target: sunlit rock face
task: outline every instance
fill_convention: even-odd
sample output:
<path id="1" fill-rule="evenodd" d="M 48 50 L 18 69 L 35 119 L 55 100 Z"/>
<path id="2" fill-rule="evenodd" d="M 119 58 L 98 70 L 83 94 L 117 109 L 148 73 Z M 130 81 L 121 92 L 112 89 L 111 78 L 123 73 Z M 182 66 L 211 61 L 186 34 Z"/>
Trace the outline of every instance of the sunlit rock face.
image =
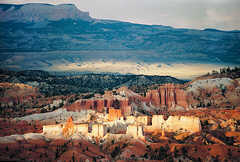
<path id="1" fill-rule="evenodd" d="M 163 115 L 154 115 L 152 119 L 152 129 L 155 130 L 163 130 L 167 132 L 175 132 L 179 131 L 186 132 L 200 132 L 201 130 L 201 124 L 200 119 L 196 117 L 180 116 L 169 116 L 167 120 L 165 120 Z"/>
<path id="2" fill-rule="evenodd" d="M 67 121 L 64 128 L 63 129 L 62 133 L 64 137 L 69 137 L 73 135 L 75 131 L 75 129 L 72 117 L 70 117 Z"/>
<path id="3" fill-rule="evenodd" d="M 88 130 L 89 132 L 88 125 L 89 124 L 78 124 L 76 125 L 75 126 L 75 131 L 77 134 L 86 135 L 84 136 L 88 135 Z"/>
<path id="4" fill-rule="evenodd" d="M 156 114 L 160 111 L 173 111 L 186 110 L 198 108 L 209 107 L 230 107 L 228 106 L 236 107 L 240 105 L 240 99 L 239 101 L 240 91 L 240 87 L 238 81 L 228 78 L 218 78 L 212 79 L 197 80 L 184 85 L 176 84 L 166 84 L 160 85 L 157 89 L 149 90 L 147 91 L 145 96 L 142 96 L 130 90 L 126 87 L 122 87 L 116 90 L 110 91 L 106 91 L 104 95 L 100 95 L 89 99 L 82 99 L 78 100 L 74 103 L 66 107 L 68 111 L 94 110 L 98 112 L 108 112 L 110 108 L 120 109 L 123 116 L 128 116 L 133 114 L 137 107 L 146 112 L 146 111 L 150 114 Z"/>
<path id="5" fill-rule="evenodd" d="M 47 136 L 57 137 L 62 135 L 62 131 L 64 126 L 63 124 L 59 125 L 47 125 L 43 126 L 43 134 Z"/>
<path id="6" fill-rule="evenodd" d="M 188 105 L 185 91 L 183 90 L 181 85 L 167 84 L 161 86 L 156 90 L 152 90 L 148 91 L 144 100 L 149 104 L 151 104 L 156 107 L 163 107 L 172 108 L 174 109 L 177 105 L 182 107 L 186 109 L 187 107 L 188 109 Z"/>
<path id="7" fill-rule="evenodd" d="M 67 138 L 72 136 L 76 131 L 76 129 L 78 130 L 84 130 L 82 131 L 85 132 L 87 131 L 84 131 L 85 130 L 78 127 L 76 128 L 76 126 L 74 125 L 72 117 L 71 117 L 69 118 L 68 119 L 65 124 L 49 125 L 47 125 L 43 126 L 43 134 L 46 136 L 55 138 L 58 137 L 63 137 Z"/>
<path id="8" fill-rule="evenodd" d="M 126 136 L 127 135 L 128 135 L 134 138 L 144 138 L 143 131 L 143 127 L 142 126 L 134 125 L 129 125 L 127 128 Z"/>
<path id="9" fill-rule="evenodd" d="M 119 117 L 122 117 L 122 113 L 120 109 L 118 109 L 110 108 L 109 110 L 108 119 L 111 121 L 113 121 L 121 118 Z"/>
<path id="10" fill-rule="evenodd" d="M 93 124 L 92 126 L 92 130 L 91 135 L 94 137 L 100 138 L 104 137 L 107 131 L 106 130 L 106 126 L 102 124 Z"/>

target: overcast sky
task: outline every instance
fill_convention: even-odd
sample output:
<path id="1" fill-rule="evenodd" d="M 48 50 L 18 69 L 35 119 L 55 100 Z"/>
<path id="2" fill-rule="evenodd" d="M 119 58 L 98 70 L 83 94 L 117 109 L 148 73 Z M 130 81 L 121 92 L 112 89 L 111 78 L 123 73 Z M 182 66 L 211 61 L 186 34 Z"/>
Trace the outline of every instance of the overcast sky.
<path id="1" fill-rule="evenodd" d="M 18 4 L 27 3 L 48 3 L 55 4 L 68 3 L 72 3 L 76 5 L 79 9 L 85 11 L 89 11 L 91 16 L 95 18 L 101 18 L 125 21 L 133 22 L 135 23 L 150 24 L 167 25 L 179 28 L 195 28 L 199 29 L 210 28 L 215 28 L 225 30 L 231 30 L 240 29 L 240 0 L 0 0 L 0 3 L 14 3 Z"/>

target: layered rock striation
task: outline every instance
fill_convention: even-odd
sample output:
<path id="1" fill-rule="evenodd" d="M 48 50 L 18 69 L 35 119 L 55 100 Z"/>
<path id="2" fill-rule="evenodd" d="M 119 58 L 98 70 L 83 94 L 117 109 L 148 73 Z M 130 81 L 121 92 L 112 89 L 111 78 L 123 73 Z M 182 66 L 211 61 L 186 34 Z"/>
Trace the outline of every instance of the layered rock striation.
<path id="1" fill-rule="evenodd" d="M 187 107 L 188 109 L 187 94 L 184 90 L 183 91 L 182 85 L 168 84 L 166 84 L 161 86 L 156 90 L 150 90 L 146 93 L 146 97 L 144 99 L 145 102 L 150 105 L 150 104 L 156 107 L 165 107 L 170 109 L 171 108 L 175 108 L 176 106 L 180 106 L 186 109 Z"/>
<path id="2" fill-rule="evenodd" d="M 104 112 L 108 112 L 110 108 L 122 110 L 121 111 L 122 115 L 126 116 L 132 114 L 132 108 L 130 104 L 129 100 L 127 97 L 123 97 L 118 95 L 115 96 L 107 91 L 103 96 L 96 97 L 88 99 L 82 99 L 78 100 L 72 104 L 65 107 L 68 111 L 72 111 L 91 110 L 95 110 L 102 113 Z"/>

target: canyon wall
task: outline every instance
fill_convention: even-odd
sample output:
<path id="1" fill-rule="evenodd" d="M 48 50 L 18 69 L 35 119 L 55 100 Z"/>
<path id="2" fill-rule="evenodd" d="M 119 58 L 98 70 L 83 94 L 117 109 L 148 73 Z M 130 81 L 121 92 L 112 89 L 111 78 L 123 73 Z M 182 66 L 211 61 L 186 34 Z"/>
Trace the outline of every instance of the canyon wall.
<path id="1" fill-rule="evenodd" d="M 105 112 L 111 108 L 120 109 L 122 114 L 122 115 L 127 116 L 132 114 L 132 107 L 131 107 L 127 98 L 117 98 L 111 97 L 113 98 L 101 98 L 83 99 L 77 100 L 77 101 L 70 105 L 66 106 L 66 109 L 69 111 L 78 111 L 90 109 L 95 110 L 98 112 Z"/>
<path id="2" fill-rule="evenodd" d="M 192 132 L 192 133 L 196 132 L 200 132 L 201 130 L 201 125 L 200 120 L 198 117 L 180 116 L 169 116 L 167 120 L 165 120 L 163 115 L 153 115 L 152 122 L 152 129 L 155 130 L 163 130 L 167 132 L 175 132 L 179 131 L 186 132 Z"/>
<path id="3" fill-rule="evenodd" d="M 153 115 L 152 120 L 152 125 L 150 125 L 150 117 L 146 116 L 140 116 L 136 117 L 132 116 L 128 116 L 126 120 L 127 128 L 126 135 L 136 138 L 144 139 L 144 132 L 153 132 L 157 131 L 168 132 L 186 132 L 195 133 L 201 131 L 201 125 L 199 117 L 183 116 L 170 116 L 165 120 L 163 115 Z M 90 124 L 74 124 L 72 118 L 70 117 L 65 124 L 51 125 L 43 126 L 43 134 L 49 137 L 63 137 L 67 138 L 76 135 L 80 135 L 89 136 L 93 137 L 100 138 L 104 137 L 107 133 L 107 125 L 98 123 Z M 91 128 L 91 133 L 89 133 L 89 125 Z M 111 109 L 114 111 L 116 109 Z"/>
<path id="4" fill-rule="evenodd" d="M 143 126 L 135 125 L 128 125 L 126 135 L 130 136 L 137 139 L 138 138 L 144 138 L 143 131 Z"/>
<path id="5" fill-rule="evenodd" d="M 181 85 L 167 84 L 161 86 L 156 90 L 150 90 L 146 93 L 146 97 L 143 97 L 133 92 L 125 87 L 122 87 L 115 91 L 119 94 L 114 96 L 112 91 L 106 91 L 104 95 L 95 97 L 88 99 L 81 99 L 70 105 L 66 106 L 67 110 L 70 111 L 79 111 L 85 109 L 90 109 L 95 110 L 99 112 L 106 112 L 111 108 L 120 109 L 123 116 L 128 116 L 133 114 L 133 109 L 131 105 L 134 103 L 138 105 L 142 103 L 142 102 L 146 102 L 147 105 L 152 105 L 159 108 L 164 108 L 173 109 L 177 106 L 183 107 L 183 108 L 187 109 L 188 107 L 187 96 L 183 89 Z"/>
<path id="6" fill-rule="evenodd" d="M 108 119 L 108 120 L 113 121 L 121 118 L 119 117 L 122 117 L 122 114 L 121 109 L 119 109 L 109 108 Z"/>
<path id="7" fill-rule="evenodd" d="M 89 128 L 88 130 L 88 124 L 78 124 L 76 125 L 75 126 L 75 132 L 83 135 L 87 135 L 88 133 Z"/>
<path id="8" fill-rule="evenodd" d="M 80 134 L 86 136 L 91 135 L 89 136 L 98 137 L 104 137 L 107 131 L 105 125 L 101 124 L 93 124 L 92 127 L 92 131 L 93 132 L 89 133 L 89 124 L 74 124 L 72 118 L 70 117 L 65 124 L 49 125 L 47 125 L 43 126 L 43 134 L 49 137 L 53 137 L 52 138 L 62 136 L 66 138 L 70 137 L 75 134 Z"/>
<path id="9" fill-rule="evenodd" d="M 142 100 L 144 101 L 148 104 L 150 105 L 150 104 L 156 107 L 165 107 L 169 109 L 171 108 L 175 108 L 176 106 L 180 106 L 186 109 L 187 108 L 188 108 L 187 96 L 186 92 L 182 89 L 182 85 L 168 84 L 166 84 L 161 86 L 156 90 L 150 90 L 146 93 L 146 97 Z"/>
<path id="10" fill-rule="evenodd" d="M 147 92 L 145 96 L 141 96 L 138 94 L 130 90 L 126 87 L 122 87 L 116 90 L 110 91 L 106 91 L 104 95 L 100 95 L 89 99 L 81 99 L 77 101 L 71 105 L 67 106 L 67 110 L 72 111 L 79 111 L 83 109 L 90 109 L 95 110 L 99 112 L 107 112 L 110 108 L 121 109 L 122 116 L 127 116 L 132 115 L 134 111 L 133 109 L 140 108 L 145 111 L 147 111 L 151 114 L 157 114 L 159 110 L 160 111 L 173 110 L 187 110 L 191 108 L 200 107 L 208 107 L 212 106 L 225 107 L 233 106 L 236 107 L 240 105 L 239 98 L 240 93 L 239 88 L 239 83 L 231 79 L 225 78 L 216 78 L 218 79 L 199 80 L 195 81 L 190 84 L 186 85 L 173 84 L 167 84 L 161 85 L 158 89 L 150 90 Z M 154 108 L 157 108 L 155 113 L 153 112 Z M 147 109 L 144 105 L 145 105 L 151 109 Z"/>
<path id="11" fill-rule="evenodd" d="M 136 122 L 143 125 L 149 125 L 150 123 L 150 117 L 148 116 L 139 116 L 136 118 Z"/>
<path id="12" fill-rule="evenodd" d="M 43 126 L 43 134 L 46 135 L 50 136 L 55 137 L 62 135 L 62 133 L 64 126 L 63 124 L 59 124 L 57 125 L 47 125 Z"/>
<path id="13" fill-rule="evenodd" d="M 101 137 L 104 137 L 107 132 L 106 127 L 105 125 L 101 124 L 93 124 L 92 127 L 92 131 L 91 135 L 94 137 L 99 137 L 97 138 Z"/>

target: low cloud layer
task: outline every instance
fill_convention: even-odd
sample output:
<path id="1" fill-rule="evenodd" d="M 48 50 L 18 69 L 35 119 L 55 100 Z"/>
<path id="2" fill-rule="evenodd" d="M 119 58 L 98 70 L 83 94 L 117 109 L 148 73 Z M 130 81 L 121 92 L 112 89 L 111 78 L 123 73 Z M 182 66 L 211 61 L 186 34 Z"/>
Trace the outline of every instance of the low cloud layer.
<path id="1" fill-rule="evenodd" d="M 85 11 L 89 11 L 92 17 L 102 19 L 102 18 L 134 22 L 135 23 L 150 24 L 167 25 L 179 28 L 195 28 L 199 29 L 208 28 L 215 28 L 225 30 L 240 30 L 240 9 L 239 11 L 240 1 L 238 0 L 203 0 L 199 1 L 187 0 L 170 0 L 166 1 L 152 0 L 108 0 L 64 0 L 61 1 L 57 0 L 24 0 L 20 1 L 16 0 L 2 0 L 0 3 L 14 3 L 18 4 L 25 3 L 47 3 L 56 4 L 67 3 L 71 3 L 75 4 L 78 8 Z"/>
<path id="2" fill-rule="evenodd" d="M 159 64 L 155 63 L 151 64 L 144 63 L 124 62 L 110 62 L 94 61 L 96 62 L 91 62 L 71 63 L 59 64 L 55 64 L 47 69 L 45 70 L 52 71 L 79 71 L 86 72 L 84 71 L 93 72 L 106 72 L 117 73 L 126 74 L 130 73 L 139 75 L 143 74 L 146 75 L 152 75 L 171 76 L 176 77 L 182 79 L 192 79 L 195 77 L 200 76 L 212 71 L 213 70 L 218 70 L 221 66 L 218 65 L 206 64 Z"/>

